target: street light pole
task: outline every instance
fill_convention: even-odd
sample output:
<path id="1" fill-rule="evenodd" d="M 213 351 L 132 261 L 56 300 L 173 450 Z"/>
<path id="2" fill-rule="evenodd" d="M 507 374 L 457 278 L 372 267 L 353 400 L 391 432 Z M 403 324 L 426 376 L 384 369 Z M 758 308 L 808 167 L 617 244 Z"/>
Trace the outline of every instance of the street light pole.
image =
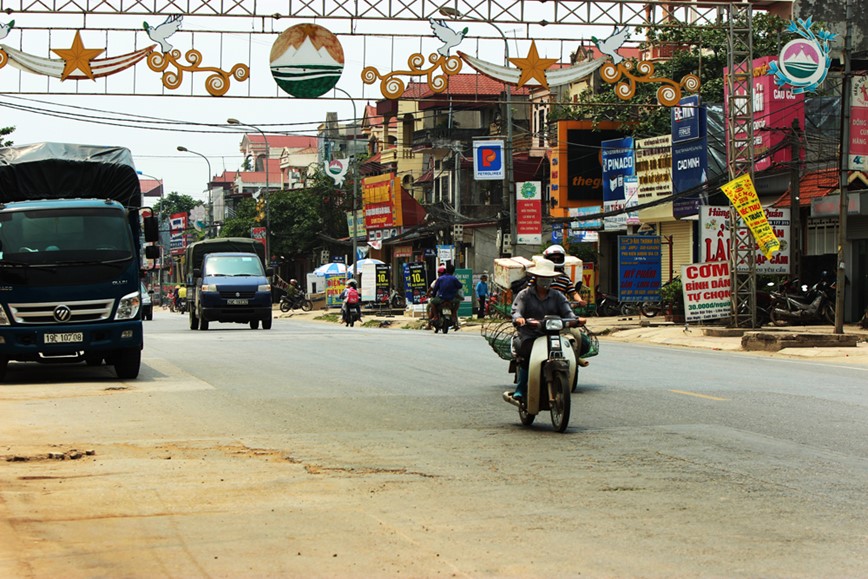
<path id="1" fill-rule="evenodd" d="M 353 202 L 352 225 L 352 254 L 354 278 L 361 273 L 356 271 L 355 264 L 357 260 L 357 219 L 359 188 L 359 181 L 358 160 L 354 154 L 354 185 Z M 355 102 L 350 94 L 346 91 L 338 87 L 333 90 L 342 92 L 349 98 L 353 108 L 353 144 L 355 150 L 356 131 L 355 124 L 358 119 Z M 349 141 L 347 153 L 349 153 Z"/>
<path id="2" fill-rule="evenodd" d="M 270 250 L 271 246 L 270 241 L 271 227 L 270 229 L 269 176 L 269 163 L 270 153 L 268 141 L 266 134 L 257 126 L 241 122 L 237 119 L 233 118 L 228 118 L 227 123 L 231 125 L 238 125 L 250 127 L 259 132 L 263 137 L 265 145 L 265 161 L 264 165 L 265 175 L 265 197 L 266 219 L 265 246 L 266 257 L 269 264 L 271 260 Z"/>
<path id="3" fill-rule="evenodd" d="M 513 177 L 512 132 L 511 89 L 509 83 L 504 83 L 505 91 L 505 105 L 506 109 L 504 117 L 506 125 L 506 140 L 504 150 L 504 157 L 503 202 L 508 205 L 510 235 L 509 252 L 511 256 L 515 253 L 516 235 L 515 203 L 512 182 Z M 510 63 L 508 40 L 502 29 L 496 24 L 489 20 L 482 20 L 466 16 L 456 9 L 446 6 L 439 8 L 439 14 L 453 18 L 463 18 L 474 21 L 487 23 L 497 30 L 504 42 L 505 52 L 504 64 L 508 67 Z M 501 243 L 501 248 L 505 244 Z"/>
<path id="4" fill-rule="evenodd" d="M 214 219 L 212 194 L 211 187 L 211 183 L 212 175 L 210 161 L 206 156 L 198 152 L 189 149 L 183 146 L 178 146 L 177 150 L 181 152 L 186 152 L 200 156 L 206 161 L 208 168 L 208 178 L 207 183 L 209 207 L 209 229 L 208 227 L 209 237 L 213 236 Z"/>

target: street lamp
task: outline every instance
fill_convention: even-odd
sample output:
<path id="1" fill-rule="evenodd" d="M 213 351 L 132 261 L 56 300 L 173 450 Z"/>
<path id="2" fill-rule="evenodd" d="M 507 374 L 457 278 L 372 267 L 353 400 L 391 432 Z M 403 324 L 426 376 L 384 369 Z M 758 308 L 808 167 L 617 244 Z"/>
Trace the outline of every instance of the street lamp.
<path id="1" fill-rule="evenodd" d="M 186 152 L 200 156 L 206 161 L 208 168 L 208 178 L 207 183 L 209 207 L 209 236 L 213 235 L 212 230 L 214 223 L 213 205 L 211 185 L 212 173 L 209 159 L 204 155 L 198 152 L 191 150 L 183 146 L 178 146 L 177 150 L 181 152 Z"/>
<path id="2" fill-rule="evenodd" d="M 352 222 L 353 226 L 352 231 L 352 248 L 353 270 L 356 276 L 361 274 L 356 270 L 355 264 L 357 260 L 357 219 L 359 183 L 358 159 L 354 159 L 354 184 L 353 205 Z M 355 149 L 356 130 L 355 125 L 357 118 L 357 114 L 355 102 L 348 92 L 338 87 L 333 90 L 342 92 L 349 98 L 353 108 L 353 144 Z M 349 155 L 349 141 L 347 152 Z"/>
<path id="3" fill-rule="evenodd" d="M 231 125 L 239 125 L 249 127 L 259 132 L 263 137 L 265 145 L 265 160 L 264 164 L 265 176 L 265 197 L 266 219 L 265 244 L 265 253 L 270 263 L 270 231 L 269 176 L 269 163 L 270 153 L 268 141 L 266 134 L 257 126 L 241 122 L 237 119 L 233 118 L 228 118 L 227 123 Z"/>
<path id="4" fill-rule="evenodd" d="M 511 89 L 509 83 L 504 83 L 505 91 L 505 101 L 506 113 L 504 117 L 506 124 L 506 140 L 504 150 L 505 164 L 504 169 L 503 189 L 504 201 L 508 206 L 510 226 L 510 255 L 515 254 L 516 233 L 515 202 L 513 198 L 514 194 L 512 190 L 513 165 L 512 150 L 512 121 L 511 98 Z M 439 13 L 444 16 L 455 19 L 463 18 L 474 21 L 487 23 L 496 29 L 504 41 L 505 53 L 504 64 L 508 67 L 510 63 L 508 40 L 502 29 L 492 21 L 474 18 L 463 14 L 455 8 L 444 6 L 439 9 Z"/>

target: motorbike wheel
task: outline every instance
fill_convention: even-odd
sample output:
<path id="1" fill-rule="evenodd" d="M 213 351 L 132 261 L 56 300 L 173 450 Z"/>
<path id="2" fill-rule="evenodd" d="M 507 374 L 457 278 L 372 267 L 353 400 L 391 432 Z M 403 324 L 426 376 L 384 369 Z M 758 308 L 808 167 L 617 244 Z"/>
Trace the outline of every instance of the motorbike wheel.
<path id="1" fill-rule="evenodd" d="M 281 300 L 280 305 L 280 311 L 285 313 L 289 311 L 290 310 L 290 306 L 289 302 L 285 300 Z"/>
<path id="2" fill-rule="evenodd" d="M 637 303 L 626 302 L 621 304 L 619 309 L 620 315 L 626 317 L 635 316 L 639 314 L 639 308 Z"/>
<path id="3" fill-rule="evenodd" d="M 787 311 L 786 304 L 785 304 L 775 299 L 772 303 L 769 309 L 769 315 L 771 323 L 776 326 L 785 326 L 789 324 L 789 319 L 780 315 L 778 312 L 782 310 Z"/>
<path id="4" fill-rule="evenodd" d="M 618 315 L 618 311 L 617 307 L 608 300 L 604 299 L 601 303 L 599 309 L 599 315 L 606 317 Z"/>
<path id="5" fill-rule="evenodd" d="M 528 426 L 532 425 L 535 419 L 536 415 L 532 414 L 529 414 L 524 406 L 520 406 L 519 410 L 519 414 L 520 420 L 523 425 Z"/>
<path id="6" fill-rule="evenodd" d="M 391 304 L 392 309 L 404 309 L 406 306 L 406 298 L 399 295 L 397 295 L 392 297 Z"/>
<path id="7" fill-rule="evenodd" d="M 833 325 L 835 324 L 835 307 L 827 303 L 822 309 L 821 314 L 823 318 L 828 324 Z"/>
<path id="8" fill-rule="evenodd" d="M 570 415 L 570 392 L 567 383 L 566 377 L 562 374 L 558 373 L 553 376 L 549 386 L 551 420 L 554 429 L 560 433 L 564 432 L 568 426 Z"/>
<path id="9" fill-rule="evenodd" d="M 641 303 L 639 307 L 641 314 L 647 317 L 654 317 L 658 314 L 660 310 L 660 306 L 659 302 L 651 302 L 647 301 Z"/>
<path id="10" fill-rule="evenodd" d="M 312 302 L 308 299 L 304 299 L 301 303 L 301 309 L 306 312 L 308 312 L 312 310 Z"/>

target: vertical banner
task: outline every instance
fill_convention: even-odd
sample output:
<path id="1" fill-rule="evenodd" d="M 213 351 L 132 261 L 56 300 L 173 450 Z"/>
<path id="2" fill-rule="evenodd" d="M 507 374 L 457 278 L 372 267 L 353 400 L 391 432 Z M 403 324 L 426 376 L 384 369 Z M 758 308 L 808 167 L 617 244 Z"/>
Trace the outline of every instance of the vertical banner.
<path id="1" fill-rule="evenodd" d="M 854 171 L 868 171 L 868 76 L 852 76 L 851 111 L 851 116 L 849 158 L 849 170 Z"/>
<path id="2" fill-rule="evenodd" d="M 334 274 L 325 274 L 326 307 L 338 307 L 341 305 L 340 294 L 344 291 L 346 281 L 345 274 L 341 273 Z"/>
<path id="3" fill-rule="evenodd" d="M 678 107 L 673 107 L 671 113 L 672 163 L 671 167 L 672 173 L 671 177 L 673 193 L 683 193 L 697 188 L 707 181 L 708 154 L 707 149 L 707 125 L 706 108 L 700 104 L 699 95 L 691 95 L 680 100 Z M 680 218 L 696 216 L 702 203 L 701 197 L 698 193 L 675 199 L 673 203 L 673 217 Z"/>
<path id="4" fill-rule="evenodd" d="M 626 201 L 624 187 L 624 178 L 635 174 L 633 143 L 633 137 L 624 137 L 624 138 L 602 141 L 603 191 L 604 211 L 609 212 L 624 209 Z M 604 217 L 604 229 L 609 231 L 626 230 L 627 218 L 625 212 L 611 217 Z"/>
<path id="5" fill-rule="evenodd" d="M 391 285 L 391 266 L 387 264 L 376 264 L 375 289 L 375 301 L 379 304 L 388 304 Z"/>
<path id="6" fill-rule="evenodd" d="M 473 312 L 472 305 L 473 286 L 472 285 L 472 269 L 456 269 L 455 276 L 462 284 L 463 288 L 463 301 L 459 304 L 458 315 L 461 316 L 472 316 Z"/>
<path id="7" fill-rule="evenodd" d="M 424 263 L 416 262 L 412 263 L 403 263 L 404 282 L 405 298 L 408 304 L 421 304 L 425 302 L 425 297 L 428 290 L 428 285 L 426 271 Z"/>
<path id="8" fill-rule="evenodd" d="M 773 253 L 780 250 L 780 243 L 766 217 L 749 174 L 745 174 L 720 187 L 726 195 L 753 235 L 760 250 L 767 259 L 771 259 Z"/>
<path id="9" fill-rule="evenodd" d="M 638 205 L 639 179 L 637 176 L 624 176 L 624 183 L 625 206 L 628 210 L 626 214 L 626 225 L 641 225 L 637 209 L 635 209 Z M 633 208 L 632 212 L 628 209 Z"/>
<path id="10" fill-rule="evenodd" d="M 521 182 L 516 184 L 518 194 L 516 200 L 516 234 L 518 244 L 529 245 L 540 245 L 542 241 L 542 206 L 541 181 Z"/>
<path id="11" fill-rule="evenodd" d="M 635 235 L 637 236 L 618 236 L 619 297 L 619 301 L 635 302 L 650 301 L 659 301 L 660 297 L 661 275 L 661 238 L 657 236 Z"/>
<path id="12" fill-rule="evenodd" d="M 256 240 L 265 245 L 266 237 L 266 227 L 252 227 L 251 230 L 251 235 L 252 239 Z"/>
<path id="13" fill-rule="evenodd" d="M 731 283 L 729 262 L 721 262 L 693 264 L 682 266 L 682 291 L 685 308 L 685 321 L 695 321 L 717 319 L 731 315 Z"/>
<path id="14" fill-rule="evenodd" d="M 500 140 L 473 141 L 474 177 L 475 180 L 502 180 L 504 177 L 504 157 L 503 153 L 504 145 L 504 141 Z"/>

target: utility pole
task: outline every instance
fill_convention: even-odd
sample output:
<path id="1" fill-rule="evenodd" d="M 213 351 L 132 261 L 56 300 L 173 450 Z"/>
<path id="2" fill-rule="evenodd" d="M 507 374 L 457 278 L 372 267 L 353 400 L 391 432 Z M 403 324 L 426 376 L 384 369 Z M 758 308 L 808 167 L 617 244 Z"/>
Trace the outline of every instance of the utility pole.
<path id="1" fill-rule="evenodd" d="M 852 19 L 851 0 L 848 0 L 846 8 L 846 22 L 845 43 L 842 55 L 844 70 L 842 90 L 841 141 L 839 165 L 840 169 L 839 185 L 840 195 L 838 233 L 836 295 L 835 326 L 835 334 L 843 334 L 843 323 L 845 311 L 846 269 L 845 252 L 847 237 L 847 220 L 848 198 L 847 192 L 848 180 L 850 127 L 851 84 Z"/>
<path id="2" fill-rule="evenodd" d="M 791 213 L 790 224 L 790 235 L 791 239 L 790 250 L 790 276 L 794 279 L 801 279 L 800 275 L 802 251 L 802 244 L 800 208 L 801 148 L 801 132 L 798 119 L 793 119 L 790 136 L 791 142 L 791 171 L 790 194 L 790 209 Z"/>

